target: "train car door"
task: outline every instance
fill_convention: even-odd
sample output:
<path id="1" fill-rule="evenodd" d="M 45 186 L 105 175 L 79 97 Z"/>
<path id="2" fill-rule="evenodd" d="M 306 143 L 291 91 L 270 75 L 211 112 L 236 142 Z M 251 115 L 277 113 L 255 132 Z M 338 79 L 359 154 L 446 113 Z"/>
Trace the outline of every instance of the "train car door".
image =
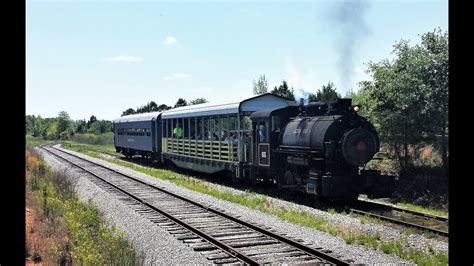
<path id="1" fill-rule="evenodd" d="M 254 141 L 254 147 L 258 147 L 254 151 L 254 160 L 253 162 L 255 165 L 269 167 L 270 165 L 270 143 L 268 123 L 266 122 L 259 122 L 253 123 Z"/>

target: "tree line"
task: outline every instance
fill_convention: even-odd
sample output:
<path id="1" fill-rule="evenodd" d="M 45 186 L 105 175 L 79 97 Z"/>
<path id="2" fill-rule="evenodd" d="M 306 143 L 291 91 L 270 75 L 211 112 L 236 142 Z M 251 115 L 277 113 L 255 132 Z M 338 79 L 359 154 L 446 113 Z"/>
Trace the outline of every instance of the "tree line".
<path id="1" fill-rule="evenodd" d="M 315 94 L 311 92 L 307 93 L 307 102 L 316 102 L 318 101 L 329 102 L 336 100 L 337 98 L 341 98 L 341 94 L 337 93 L 337 89 L 332 81 L 328 81 L 327 85 L 323 85 L 321 89 L 316 92 Z M 272 94 L 287 98 L 291 100 L 295 100 L 294 89 L 293 87 L 289 88 L 286 80 L 283 80 L 281 85 L 275 87 L 269 92 Z M 268 93 L 268 82 L 265 75 L 260 75 L 258 79 L 253 81 L 253 91 L 254 95 L 259 95 L 263 94 Z"/>
<path id="2" fill-rule="evenodd" d="M 379 132 L 381 138 L 398 160 L 401 171 L 406 172 L 413 168 L 414 158 L 421 153 L 423 147 L 430 143 L 441 150 L 442 167 L 447 175 L 448 167 L 448 144 L 447 139 L 449 122 L 448 117 L 449 112 L 448 105 L 449 72 L 448 47 L 448 32 L 442 32 L 439 28 L 421 35 L 421 43 L 412 46 L 408 41 L 402 40 L 394 45 L 393 53 L 397 57 L 392 60 L 385 59 L 379 62 L 369 62 L 367 72 L 372 75 L 373 81 L 364 81 L 359 84 L 359 91 L 350 95 L 355 100 L 353 101 L 362 105 L 361 113 L 370 119 L 375 125 Z"/>
<path id="3" fill-rule="evenodd" d="M 123 112 L 122 112 L 121 116 L 143 113 L 154 112 L 163 111 L 178 107 L 192 105 L 205 103 L 209 102 L 204 98 L 199 98 L 192 100 L 188 102 L 183 98 L 179 98 L 174 106 L 169 106 L 165 104 L 163 104 L 157 105 L 156 102 L 152 101 L 142 106 L 135 109 L 131 108 L 129 108 Z"/>
<path id="4" fill-rule="evenodd" d="M 104 120 L 99 120 L 93 115 L 87 120 L 77 120 L 73 121 L 66 111 L 60 111 L 57 117 L 49 118 L 42 118 L 41 116 L 29 115 L 26 116 L 26 134 L 30 134 L 34 137 L 40 137 L 44 139 L 53 140 L 61 139 L 64 140 L 69 139 L 77 133 L 81 134 L 88 133 L 96 135 L 111 132 L 113 127 L 112 121 Z"/>

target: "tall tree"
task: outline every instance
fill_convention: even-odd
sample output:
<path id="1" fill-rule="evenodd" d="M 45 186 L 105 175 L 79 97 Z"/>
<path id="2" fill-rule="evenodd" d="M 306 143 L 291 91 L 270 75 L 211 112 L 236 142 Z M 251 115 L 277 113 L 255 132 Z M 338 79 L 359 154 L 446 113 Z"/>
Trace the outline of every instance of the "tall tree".
<path id="1" fill-rule="evenodd" d="M 58 134 L 68 130 L 72 125 L 72 121 L 69 116 L 67 112 L 63 111 L 60 111 L 58 115 L 58 128 L 57 126 Z"/>
<path id="2" fill-rule="evenodd" d="M 122 112 L 121 116 L 132 115 L 130 114 L 146 113 L 151 112 L 162 111 L 167 110 L 172 108 L 171 106 L 167 106 L 166 104 L 157 105 L 157 103 L 153 101 L 150 102 L 142 106 L 136 108 L 136 110 L 132 108 L 129 108 L 123 112 Z"/>
<path id="3" fill-rule="evenodd" d="M 89 129 L 92 124 L 93 123 L 98 120 L 97 119 L 94 115 L 92 115 L 86 125 L 88 129 Z"/>
<path id="4" fill-rule="evenodd" d="M 283 80 L 281 85 L 277 86 L 279 87 L 275 86 L 274 88 L 271 92 L 272 94 L 280 96 L 293 100 L 295 100 L 294 91 L 293 86 L 290 90 L 287 83 L 285 80 Z"/>
<path id="5" fill-rule="evenodd" d="M 411 154 L 415 154 L 421 143 L 435 140 L 434 135 L 439 134 L 443 136 L 441 141 L 444 167 L 447 171 L 447 145 L 444 137 L 447 133 L 448 127 L 448 33 L 442 33 L 440 29 L 423 34 L 421 44 L 410 46 L 408 42 L 403 40 L 394 45 L 395 59 L 391 61 L 387 59 L 374 63 L 369 63 L 369 71 L 373 77 L 373 81 L 360 82 L 359 101 L 366 107 L 362 109 L 378 127 L 381 139 L 388 143 L 397 156 L 402 171 L 407 171 L 412 164 Z M 409 153 L 409 146 L 416 152 Z"/>
<path id="6" fill-rule="evenodd" d="M 134 109 L 133 108 L 129 108 L 123 112 L 121 116 L 124 116 L 134 114 L 136 113 Z"/>
<path id="7" fill-rule="evenodd" d="M 58 139 L 59 137 L 60 132 L 59 131 L 59 124 L 57 120 L 56 120 L 49 124 L 46 130 L 46 138 L 50 140 Z"/>
<path id="8" fill-rule="evenodd" d="M 182 98 L 179 98 L 174 107 L 177 108 L 175 107 L 187 106 L 188 104 L 186 100 Z"/>
<path id="9" fill-rule="evenodd" d="M 40 116 L 35 117 L 34 115 L 27 115 L 26 118 L 26 129 L 27 133 L 29 133 L 34 137 L 39 137 L 45 134 L 47 127 L 47 126 L 44 121 Z"/>
<path id="10" fill-rule="evenodd" d="M 154 112 L 158 111 L 158 105 L 153 101 L 152 101 L 147 105 L 149 106 L 149 110 L 151 110 L 148 112 Z"/>
<path id="11" fill-rule="evenodd" d="M 198 98 L 196 99 L 195 99 L 189 102 L 191 103 L 188 104 L 192 105 L 205 103 L 209 102 L 204 98 Z"/>
<path id="12" fill-rule="evenodd" d="M 113 126 L 112 121 L 104 120 L 100 120 L 100 133 L 112 132 L 113 130 Z"/>
<path id="13" fill-rule="evenodd" d="M 87 130 L 87 133 L 95 134 L 99 134 L 102 133 L 101 124 L 101 122 L 97 120 L 93 122 Z"/>
<path id="14" fill-rule="evenodd" d="M 78 120 L 76 121 L 76 125 L 75 132 L 78 133 L 84 133 L 86 131 L 87 127 L 86 121 L 84 120 Z"/>
<path id="15" fill-rule="evenodd" d="M 415 48 L 423 54 L 424 60 L 423 64 L 428 68 L 426 75 L 424 75 L 423 81 L 430 89 L 430 93 L 427 95 L 431 104 L 429 107 L 431 113 L 432 125 L 432 133 L 441 135 L 441 149 L 443 165 L 446 173 L 448 172 L 448 147 L 447 138 L 449 122 L 448 94 L 449 88 L 449 65 L 448 32 L 443 33 L 439 27 L 432 32 L 425 33 L 421 37 L 422 43 Z"/>
<path id="16" fill-rule="evenodd" d="M 265 76 L 266 75 L 260 75 L 260 76 L 257 81 L 253 80 L 253 89 L 254 95 L 259 95 L 264 94 L 268 92 L 268 82 Z"/>
<path id="17" fill-rule="evenodd" d="M 173 108 L 170 106 L 165 105 L 167 104 L 162 104 L 157 107 L 157 111 L 162 111 L 167 110 Z"/>
<path id="18" fill-rule="evenodd" d="M 319 102 L 317 101 L 325 102 L 329 102 L 334 101 L 339 98 L 341 98 L 339 94 L 337 93 L 336 88 L 333 82 L 329 81 L 327 85 L 323 85 L 321 90 L 318 90 L 316 94 L 309 93 L 308 102 Z"/>

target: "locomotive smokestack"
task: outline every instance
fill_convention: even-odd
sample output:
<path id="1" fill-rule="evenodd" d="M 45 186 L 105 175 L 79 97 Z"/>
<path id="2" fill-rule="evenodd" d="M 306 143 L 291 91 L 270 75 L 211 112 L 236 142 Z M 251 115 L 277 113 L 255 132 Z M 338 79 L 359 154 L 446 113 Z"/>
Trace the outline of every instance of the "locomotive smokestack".
<path id="1" fill-rule="evenodd" d="M 305 113 L 304 102 L 304 98 L 299 98 L 299 104 L 300 114 L 301 114 Z"/>

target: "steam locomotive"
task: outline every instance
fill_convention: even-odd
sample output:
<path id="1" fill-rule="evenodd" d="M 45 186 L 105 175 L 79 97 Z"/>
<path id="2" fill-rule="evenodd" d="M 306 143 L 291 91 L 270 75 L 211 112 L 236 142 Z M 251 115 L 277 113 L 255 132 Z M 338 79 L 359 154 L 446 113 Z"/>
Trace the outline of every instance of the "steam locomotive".
<path id="1" fill-rule="evenodd" d="M 279 188 L 295 190 L 329 199 L 353 199 L 362 193 L 372 198 L 390 197 L 392 192 L 394 176 L 381 175 L 379 171 L 362 169 L 364 165 L 371 160 L 379 150 L 379 139 L 373 124 L 357 114 L 359 106 L 352 106 L 352 99 L 340 99 L 331 103 L 313 102 L 304 106 L 285 98 L 270 94 L 265 94 L 240 101 L 221 104 L 203 104 L 176 108 L 162 112 L 127 116 L 114 120 L 114 140 L 116 151 L 128 156 L 138 155 L 158 161 L 172 163 L 179 167 L 207 173 L 229 173 L 235 178 L 241 180 L 270 180 L 278 184 Z"/>
<path id="2" fill-rule="evenodd" d="M 261 125 L 268 124 L 272 126 L 272 121 L 278 120 L 282 127 L 281 131 L 275 130 L 270 136 L 270 142 L 266 144 L 258 144 L 262 147 L 258 155 L 260 160 L 270 160 L 271 167 L 259 167 L 255 169 L 257 176 L 277 176 L 280 187 L 302 190 L 307 193 L 329 198 L 341 199 L 354 198 L 361 194 L 366 194 L 372 197 L 387 197 L 391 195 L 393 177 L 381 175 L 378 171 L 359 169 L 372 159 L 379 150 L 379 138 L 372 124 L 357 114 L 358 106 L 351 106 L 351 99 L 340 99 L 335 102 L 328 104 L 320 102 L 310 103 L 304 108 L 288 107 L 276 110 L 255 112 L 251 116 L 253 122 Z M 268 153 L 270 158 L 265 158 Z"/>

